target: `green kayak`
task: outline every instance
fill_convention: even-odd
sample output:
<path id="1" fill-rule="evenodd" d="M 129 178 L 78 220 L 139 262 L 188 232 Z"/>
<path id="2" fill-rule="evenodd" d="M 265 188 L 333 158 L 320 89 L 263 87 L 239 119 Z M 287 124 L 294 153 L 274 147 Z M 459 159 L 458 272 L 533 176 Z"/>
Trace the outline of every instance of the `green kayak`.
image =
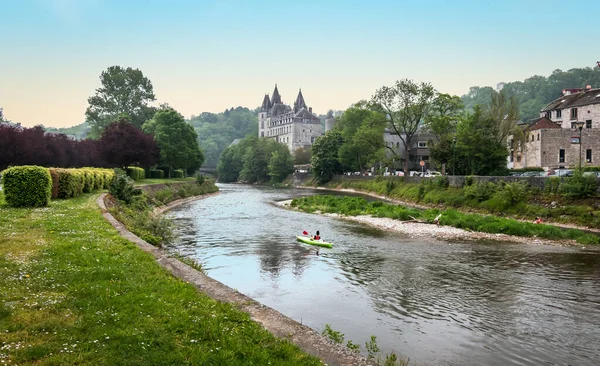
<path id="1" fill-rule="evenodd" d="M 301 236 L 297 236 L 297 240 L 304 243 L 323 247 L 332 248 L 332 243 L 325 242 L 321 240 L 314 240 L 309 237 Z"/>

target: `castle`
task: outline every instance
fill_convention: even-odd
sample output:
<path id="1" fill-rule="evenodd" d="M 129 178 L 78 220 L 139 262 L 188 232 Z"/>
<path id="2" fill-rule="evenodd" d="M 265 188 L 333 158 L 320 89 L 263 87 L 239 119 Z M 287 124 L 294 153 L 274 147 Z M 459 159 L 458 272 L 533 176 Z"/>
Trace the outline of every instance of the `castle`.
<path id="1" fill-rule="evenodd" d="M 312 108 L 307 107 L 303 95 L 300 89 L 293 108 L 283 103 L 276 84 L 272 97 L 267 94 L 264 97 L 262 105 L 258 115 L 258 136 L 275 139 L 275 141 L 286 144 L 292 153 L 299 148 L 309 148 L 314 143 L 315 139 L 323 134 L 323 128 L 320 119 L 312 112 Z"/>

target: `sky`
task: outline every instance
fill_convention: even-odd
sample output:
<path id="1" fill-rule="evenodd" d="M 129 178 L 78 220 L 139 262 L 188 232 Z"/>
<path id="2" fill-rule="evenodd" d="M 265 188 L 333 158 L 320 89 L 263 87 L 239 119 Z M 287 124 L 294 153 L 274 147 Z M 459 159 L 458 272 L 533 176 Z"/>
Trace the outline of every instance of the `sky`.
<path id="1" fill-rule="evenodd" d="M 582 0 L 575 3 L 551 0 L 446 1 L 438 0 L 375 0 L 363 1 L 341 0 L 170 0 L 0 0 L 0 104 L 7 119 L 29 126 L 69 127 L 83 122 L 88 99 L 100 85 L 99 75 L 111 65 L 138 68 L 152 81 L 158 104 L 166 102 L 188 118 L 205 111 L 217 113 L 236 106 L 259 107 L 266 92 L 271 94 L 276 83 L 284 103 L 293 104 L 300 88 L 308 105 L 319 115 L 330 109 L 342 110 L 363 99 L 369 99 L 378 88 L 404 78 L 431 83 L 440 92 L 463 95 L 473 86 L 494 86 L 499 82 L 522 80 L 533 75 L 550 75 L 553 70 L 593 66 L 600 58 L 600 41 L 594 22 L 600 12 L 600 1 Z"/>

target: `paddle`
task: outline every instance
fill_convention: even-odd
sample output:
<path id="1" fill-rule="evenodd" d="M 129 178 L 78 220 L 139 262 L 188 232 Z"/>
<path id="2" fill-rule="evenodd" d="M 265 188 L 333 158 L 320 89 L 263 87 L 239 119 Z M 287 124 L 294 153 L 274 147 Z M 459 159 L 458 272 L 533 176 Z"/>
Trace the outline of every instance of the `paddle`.
<path id="1" fill-rule="evenodd" d="M 309 235 L 309 233 L 307 231 L 303 231 L 303 235 Z"/>

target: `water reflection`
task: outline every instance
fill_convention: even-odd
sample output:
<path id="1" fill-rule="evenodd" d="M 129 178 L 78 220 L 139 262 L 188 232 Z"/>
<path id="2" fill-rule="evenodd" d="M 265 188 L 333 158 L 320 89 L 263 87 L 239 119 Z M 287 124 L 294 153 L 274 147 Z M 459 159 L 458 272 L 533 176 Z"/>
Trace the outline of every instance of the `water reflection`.
<path id="1" fill-rule="evenodd" d="M 468 243 L 415 240 L 399 235 L 361 226 L 351 222 L 284 210 L 271 205 L 271 201 L 315 193 L 307 190 L 283 190 L 223 184 L 222 194 L 186 205 L 172 212 L 178 226 L 178 240 L 171 249 L 199 260 L 212 277 L 319 331 L 327 323 L 361 345 L 373 334 L 384 352 L 396 351 L 420 364 L 440 364 L 447 365 L 564 364 L 593 365 L 600 356 L 600 255 L 597 250 L 502 243 Z M 315 255 L 315 248 L 296 242 L 294 237 L 305 230 L 312 232 L 320 230 L 324 237 L 335 243 L 334 249 L 322 249 L 319 256 Z"/>

